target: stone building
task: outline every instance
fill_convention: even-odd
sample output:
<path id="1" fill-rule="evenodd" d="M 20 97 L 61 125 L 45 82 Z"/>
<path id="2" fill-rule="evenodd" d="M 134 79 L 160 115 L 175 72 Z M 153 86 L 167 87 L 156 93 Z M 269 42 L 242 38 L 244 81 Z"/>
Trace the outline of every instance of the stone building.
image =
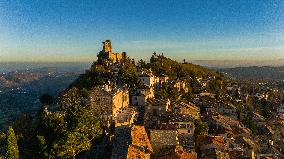
<path id="1" fill-rule="evenodd" d="M 128 56 L 126 52 L 118 53 L 116 53 L 112 52 L 112 45 L 110 40 L 107 40 L 103 42 L 103 50 L 98 53 L 98 61 L 100 61 L 104 62 L 109 61 L 113 63 L 115 62 L 119 62 L 123 59 L 129 58 L 128 57 Z"/>
<path id="2" fill-rule="evenodd" d="M 179 119 L 173 119 L 173 120 L 169 122 L 169 124 L 174 125 L 176 126 L 178 134 L 185 135 L 183 136 L 188 136 L 192 137 L 194 134 L 195 127 L 194 122 L 195 121 L 184 120 L 181 118 Z"/>
<path id="3" fill-rule="evenodd" d="M 148 114 L 159 115 L 166 114 L 166 113 L 171 111 L 170 109 L 170 105 L 171 103 L 169 99 L 167 100 L 151 98 L 147 100 L 145 108 L 145 113 Z"/>
<path id="4" fill-rule="evenodd" d="M 131 104 L 137 106 L 145 106 L 148 99 L 150 98 L 154 98 L 154 91 L 153 87 L 147 88 L 149 87 L 144 87 L 146 88 L 139 88 L 134 92 L 133 93 L 131 96 Z"/>
<path id="5" fill-rule="evenodd" d="M 191 116 L 180 115 L 176 115 L 172 117 L 171 117 L 170 121 L 166 123 L 162 123 L 164 124 L 171 125 L 175 126 L 176 132 L 177 130 L 178 140 L 179 144 L 185 148 L 186 149 L 194 149 L 195 144 L 194 141 L 194 133 L 195 129 L 194 120 Z"/>
<path id="6" fill-rule="evenodd" d="M 226 103 L 221 102 L 217 102 L 219 103 L 216 103 L 216 110 L 219 114 L 228 116 L 236 120 L 238 119 L 237 113 L 237 109 L 234 105 Z"/>
<path id="7" fill-rule="evenodd" d="M 138 77 L 142 85 L 144 85 L 148 87 L 153 87 L 156 85 L 154 84 L 158 82 L 155 76 L 152 72 L 151 70 L 141 70 L 143 71 L 139 72 Z"/>
<path id="8" fill-rule="evenodd" d="M 109 89 L 104 86 L 99 86 L 92 89 L 89 96 L 90 100 L 90 104 L 96 113 L 99 113 L 107 115 L 107 116 L 116 117 L 119 112 L 123 109 L 128 107 L 129 103 L 129 93 L 127 89 L 120 89 L 116 88 L 112 89 Z"/>
<path id="9" fill-rule="evenodd" d="M 188 103 L 180 102 L 179 103 L 175 102 L 177 103 L 172 103 L 172 108 L 173 106 L 174 111 L 176 114 L 185 115 L 189 115 L 193 117 L 195 119 L 200 119 L 200 111 L 199 107 L 198 107 L 192 103 Z"/>
<path id="10" fill-rule="evenodd" d="M 277 112 L 281 114 L 284 114 L 284 104 L 280 104 L 277 108 Z"/>
<path id="11" fill-rule="evenodd" d="M 178 80 L 172 80 L 167 82 L 179 91 L 184 90 L 185 93 L 187 93 L 189 89 L 188 88 L 186 81 Z"/>
<path id="12" fill-rule="evenodd" d="M 162 83 L 168 82 L 169 78 L 167 75 L 162 74 L 162 76 L 161 74 L 158 78 L 157 76 L 158 84 L 157 83 L 158 86 L 164 84 Z"/>
<path id="13" fill-rule="evenodd" d="M 168 82 L 169 78 L 169 77 L 165 75 L 155 76 L 151 70 L 143 69 L 144 70 L 140 70 L 138 74 L 138 77 L 142 85 L 144 85 L 148 87 L 152 87 L 156 88 L 160 86 L 164 83 Z"/>
<path id="14" fill-rule="evenodd" d="M 208 136 L 199 136 L 198 139 L 198 146 L 200 150 L 200 157 L 205 159 L 218 158 L 225 159 L 229 159 L 230 157 L 228 153 L 228 145 L 226 145 L 226 143 L 223 137 L 219 136 L 212 136 L 206 135 Z"/>

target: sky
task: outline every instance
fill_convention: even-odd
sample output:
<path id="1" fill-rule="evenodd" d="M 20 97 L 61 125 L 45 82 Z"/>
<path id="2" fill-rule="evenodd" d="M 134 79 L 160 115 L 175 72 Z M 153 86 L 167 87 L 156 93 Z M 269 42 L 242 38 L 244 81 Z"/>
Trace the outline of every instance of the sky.
<path id="1" fill-rule="evenodd" d="M 38 62 L 93 61 L 98 53 L 102 48 L 102 41 L 108 39 L 112 40 L 113 51 L 118 52 L 126 51 L 132 59 L 148 59 L 154 51 L 178 60 L 221 60 L 236 61 L 240 60 L 253 61 L 259 61 L 263 60 L 284 62 L 284 1 L 280 0 L 155 0 L 71 0 L 0 0 L 0 62 L 6 62 L 17 61 L 21 62 L 30 61 Z"/>

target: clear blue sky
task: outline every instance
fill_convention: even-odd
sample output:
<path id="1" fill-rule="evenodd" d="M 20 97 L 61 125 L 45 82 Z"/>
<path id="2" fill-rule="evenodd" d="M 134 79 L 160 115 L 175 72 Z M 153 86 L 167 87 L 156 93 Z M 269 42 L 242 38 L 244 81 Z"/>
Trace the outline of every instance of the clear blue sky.
<path id="1" fill-rule="evenodd" d="M 112 39 L 113 51 L 126 51 L 134 58 L 148 58 L 154 51 L 161 52 L 178 60 L 182 59 L 201 60 L 271 60 L 284 59 L 284 2 L 280 0 L 88 0 L 0 0 L 0 61 L 91 61 L 96 58 L 96 54 L 101 50 L 101 42 L 106 39 Z"/>

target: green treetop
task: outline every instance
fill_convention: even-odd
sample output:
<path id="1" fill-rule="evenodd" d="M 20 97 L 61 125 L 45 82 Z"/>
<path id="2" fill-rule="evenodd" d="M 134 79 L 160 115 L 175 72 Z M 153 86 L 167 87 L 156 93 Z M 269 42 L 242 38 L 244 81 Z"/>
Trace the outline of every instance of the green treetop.
<path id="1" fill-rule="evenodd" d="M 6 159 L 19 159 L 19 152 L 17 143 L 17 139 L 13 129 L 12 127 L 9 127 L 7 133 L 7 146 Z"/>

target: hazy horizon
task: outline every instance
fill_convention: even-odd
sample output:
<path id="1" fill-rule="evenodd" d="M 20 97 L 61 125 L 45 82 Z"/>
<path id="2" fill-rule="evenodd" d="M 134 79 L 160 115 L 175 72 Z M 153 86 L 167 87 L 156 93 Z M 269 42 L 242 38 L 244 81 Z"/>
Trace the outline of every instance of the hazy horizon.
<path id="1" fill-rule="evenodd" d="M 30 69 L 49 68 L 59 68 L 59 69 L 72 72 L 72 70 L 77 71 L 80 69 L 84 70 L 89 68 L 93 62 L 97 59 L 95 58 L 94 60 L 81 62 L 77 61 L 69 62 L 47 62 L 49 61 L 41 62 L 34 62 L 36 61 L 30 62 L 1 62 L 0 60 L 0 73 L 6 73 L 14 71 L 18 71 Z M 199 65 L 211 68 L 228 68 L 243 67 L 260 66 L 258 67 L 264 66 L 279 67 L 284 66 L 284 60 L 278 60 L 270 61 L 272 60 L 260 61 L 250 61 L 246 60 L 242 61 L 236 60 L 186 60 L 186 62 L 188 62 Z M 184 62 L 181 59 L 176 61 L 180 62 Z M 135 59 L 136 63 L 139 59 Z M 149 58 L 148 61 L 145 62 L 149 62 Z"/>

